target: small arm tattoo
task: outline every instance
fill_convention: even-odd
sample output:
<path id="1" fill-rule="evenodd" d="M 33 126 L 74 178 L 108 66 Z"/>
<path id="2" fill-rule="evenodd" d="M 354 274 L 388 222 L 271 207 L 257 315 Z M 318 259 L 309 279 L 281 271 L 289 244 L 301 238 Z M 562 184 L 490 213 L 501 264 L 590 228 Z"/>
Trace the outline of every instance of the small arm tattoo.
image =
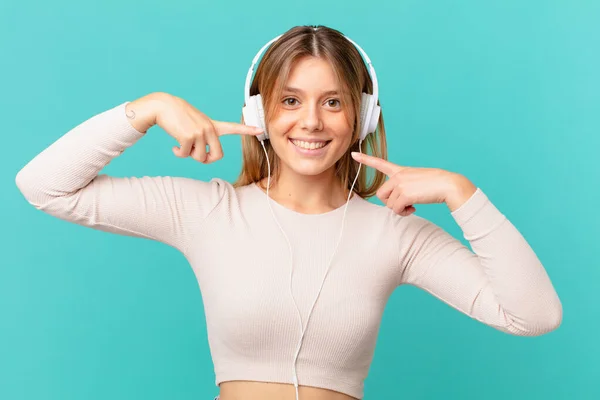
<path id="1" fill-rule="evenodd" d="M 131 119 L 135 119 L 136 115 L 134 110 L 129 110 L 126 114 L 127 118 Z"/>

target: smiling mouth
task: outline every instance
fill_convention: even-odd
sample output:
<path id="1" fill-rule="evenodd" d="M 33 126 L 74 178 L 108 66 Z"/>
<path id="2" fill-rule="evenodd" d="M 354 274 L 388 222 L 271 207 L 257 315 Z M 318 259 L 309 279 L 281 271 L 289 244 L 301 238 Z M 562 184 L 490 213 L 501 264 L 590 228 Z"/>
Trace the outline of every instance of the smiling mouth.
<path id="1" fill-rule="evenodd" d="M 307 142 L 298 140 L 290 139 L 288 140 L 297 147 L 298 147 L 304 150 L 318 150 L 327 146 L 331 141 L 331 140 L 316 142 Z"/>

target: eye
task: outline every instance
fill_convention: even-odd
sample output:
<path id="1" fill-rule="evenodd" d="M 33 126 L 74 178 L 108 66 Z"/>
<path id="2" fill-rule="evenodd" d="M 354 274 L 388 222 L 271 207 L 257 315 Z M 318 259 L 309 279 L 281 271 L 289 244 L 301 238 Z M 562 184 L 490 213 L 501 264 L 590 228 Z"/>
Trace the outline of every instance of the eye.
<path id="1" fill-rule="evenodd" d="M 283 102 L 285 105 L 292 106 L 296 105 L 297 99 L 291 97 L 283 99 Z M 292 103 L 289 102 L 291 99 Z"/>
<path id="2" fill-rule="evenodd" d="M 329 106 L 336 107 L 341 105 L 341 103 L 339 99 L 331 99 L 327 101 L 327 102 Z M 333 105 L 332 103 L 333 101 Z"/>

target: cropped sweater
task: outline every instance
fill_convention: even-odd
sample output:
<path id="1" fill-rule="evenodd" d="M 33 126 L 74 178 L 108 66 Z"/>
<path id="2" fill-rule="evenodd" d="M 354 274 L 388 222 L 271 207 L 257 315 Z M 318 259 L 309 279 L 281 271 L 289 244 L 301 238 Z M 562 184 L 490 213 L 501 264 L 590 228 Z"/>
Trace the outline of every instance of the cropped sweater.
<path id="1" fill-rule="evenodd" d="M 292 364 L 300 334 L 298 316 L 291 295 L 295 298 L 304 324 L 340 235 L 344 206 L 321 214 L 303 214 L 287 208 L 268 197 L 256 184 L 236 188 L 220 178 L 203 181 L 181 177 L 110 177 L 99 172 L 144 135 L 133 128 L 125 115 L 126 102 L 81 122 L 30 161 L 17 175 L 16 184 L 31 205 L 63 220 L 109 232 L 155 240 L 178 249 L 188 261 L 198 281 L 204 305 L 209 342 L 217 383 L 236 380 L 292 383 Z M 563 315 L 560 301 L 541 262 L 515 226 L 493 204 L 480 187 L 453 215 L 471 249 L 433 223 L 414 214 L 404 217 L 354 194 L 348 205 L 343 235 L 309 322 L 297 363 L 298 384 L 329 389 L 362 399 L 384 308 L 392 292 L 400 285 L 415 285 L 474 319 L 506 333 L 527 336 L 540 335 L 557 328 Z M 290 290 L 290 255 L 288 244 L 272 216 L 268 200 L 293 249 L 293 276 Z"/>

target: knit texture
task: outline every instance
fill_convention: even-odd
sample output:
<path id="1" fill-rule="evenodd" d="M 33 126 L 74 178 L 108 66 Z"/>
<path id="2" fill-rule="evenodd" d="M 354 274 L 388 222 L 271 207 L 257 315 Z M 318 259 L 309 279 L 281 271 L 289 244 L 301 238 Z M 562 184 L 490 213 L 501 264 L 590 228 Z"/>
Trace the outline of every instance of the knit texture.
<path id="1" fill-rule="evenodd" d="M 99 174 L 103 167 L 145 135 L 132 127 L 124 114 L 127 101 L 76 126 L 29 162 L 17 175 L 16 184 L 31 205 L 58 218 L 100 230 L 159 241 L 182 251 L 197 277 L 204 304 L 210 348 L 214 364 L 217 385 L 223 381 L 238 380 L 292 383 L 292 364 L 301 329 L 290 292 L 290 274 L 293 261 L 292 292 L 300 310 L 303 325 L 339 238 L 344 206 L 322 214 L 301 214 L 270 199 L 275 215 L 292 243 L 293 255 L 271 213 L 266 195 L 255 183 L 238 189 L 218 177 L 206 182 L 182 177 L 115 177 Z M 430 221 L 413 214 L 406 217 L 354 195 L 348 206 L 343 235 L 309 323 L 297 364 L 299 384 L 329 389 L 362 399 L 364 381 L 369 370 L 384 307 L 391 293 L 403 283 L 417 286 L 470 317 L 506 333 L 527 336 L 541 335 L 556 328 L 562 320 L 562 306 L 544 267 L 521 234 L 480 189 L 452 215 L 472 250 Z"/>

